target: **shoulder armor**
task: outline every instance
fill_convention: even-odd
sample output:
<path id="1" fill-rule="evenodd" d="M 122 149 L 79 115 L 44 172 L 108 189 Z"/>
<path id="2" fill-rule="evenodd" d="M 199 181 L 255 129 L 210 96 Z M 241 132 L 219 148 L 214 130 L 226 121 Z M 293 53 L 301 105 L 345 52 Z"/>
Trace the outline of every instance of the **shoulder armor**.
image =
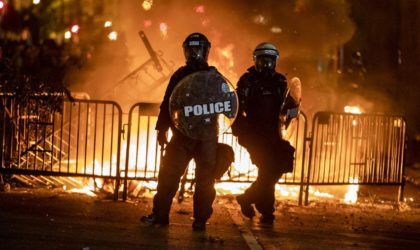
<path id="1" fill-rule="evenodd" d="M 275 75 L 275 79 L 279 82 L 287 82 L 287 79 L 285 75 L 284 77 L 284 75 L 280 73 L 276 73 Z"/>
<path id="2" fill-rule="evenodd" d="M 209 66 L 208 70 L 210 71 L 214 71 L 219 72 L 216 67 L 212 66 Z"/>

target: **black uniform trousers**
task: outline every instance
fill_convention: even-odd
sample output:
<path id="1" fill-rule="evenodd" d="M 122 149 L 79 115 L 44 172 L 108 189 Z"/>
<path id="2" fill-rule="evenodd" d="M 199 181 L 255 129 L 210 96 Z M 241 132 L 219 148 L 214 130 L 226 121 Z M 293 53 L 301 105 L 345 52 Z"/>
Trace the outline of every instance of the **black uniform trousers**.
<path id="1" fill-rule="evenodd" d="M 195 176 L 195 189 L 193 198 L 194 206 L 194 210 L 193 215 L 195 219 L 206 221 L 211 215 L 213 211 L 212 206 L 216 194 L 214 186 L 215 182 L 214 175 L 215 171 L 217 144 L 217 138 L 213 138 L 208 140 L 194 140 L 186 137 L 176 132 L 166 147 L 165 152 L 159 172 L 158 181 L 157 192 L 154 197 L 153 204 L 153 213 L 162 221 L 169 221 L 169 214 L 173 199 L 179 187 L 180 179 L 184 173 L 191 159 L 194 159 L 196 163 Z"/>
<path id="2" fill-rule="evenodd" d="M 272 217 L 275 210 L 274 206 L 275 200 L 275 186 L 283 173 L 289 172 L 293 167 L 294 149 L 288 142 L 281 139 L 276 135 L 271 136 L 258 134 L 252 134 L 242 135 L 238 136 L 239 144 L 246 148 L 250 155 L 252 162 L 258 167 L 258 174 L 257 178 L 248 189 L 244 193 L 242 197 L 250 203 L 254 203 L 258 211 L 265 217 Z"/>

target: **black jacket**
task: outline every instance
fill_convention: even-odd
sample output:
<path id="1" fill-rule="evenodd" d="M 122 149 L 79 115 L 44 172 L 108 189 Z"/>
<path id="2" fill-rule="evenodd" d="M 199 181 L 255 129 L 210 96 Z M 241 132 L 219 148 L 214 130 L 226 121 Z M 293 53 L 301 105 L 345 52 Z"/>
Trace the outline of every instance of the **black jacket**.
<path id="1" fill-rule="evenodd" d="M 288 108 L 292 108 L 298 106 L 291 97 L 286 96 L 287 86 L 287 81 L 285 76 L 276 72 L 271 77 L 265 77 L 258 73 L 254 67 L 250 67 L 247 72 L 242 75 L 237 85 L 237 91 L 239 102 L 239 110 L 238 115 L 232 127 L 233 134 L 236 135 L 253 133 L 264 134 L 268 136 L 273 136 L 278 135 L 280 113 L 284 115 Z"/>

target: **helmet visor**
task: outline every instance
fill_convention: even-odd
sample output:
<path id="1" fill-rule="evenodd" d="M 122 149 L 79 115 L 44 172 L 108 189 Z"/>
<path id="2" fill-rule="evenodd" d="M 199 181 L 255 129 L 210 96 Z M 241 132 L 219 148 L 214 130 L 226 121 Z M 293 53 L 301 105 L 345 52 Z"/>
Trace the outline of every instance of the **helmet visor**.
<path id="1" fill-rule="evenodd" d="M 274 72 L 276 67 L 276 58 L 275 56 L 265 55 L 259 55 L 261 56 L 257 56 L 255 60 L 255 67 L 258 72 Z"/>
<path id="2" fill-rule="evenodd" d="M 184 49 L 184 55 L 187 62 L 188 63 L 203 63 L 207 62 L 208 48 L 208 47 L 202 44 L 194 46 L 185 46 Z"/>

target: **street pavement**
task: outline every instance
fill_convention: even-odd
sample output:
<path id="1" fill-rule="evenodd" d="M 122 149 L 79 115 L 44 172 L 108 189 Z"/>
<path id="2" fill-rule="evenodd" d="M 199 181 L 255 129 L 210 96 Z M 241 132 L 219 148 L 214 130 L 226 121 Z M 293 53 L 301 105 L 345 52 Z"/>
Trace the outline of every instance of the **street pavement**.
<path id="1" fill-rule="evenodd" d="M 405 174 L 407 182 L 409 182 L 415 185 L 420 187 L 420 164 L 416 164 L 418 165 L 414 165 L 411 167 L 406 167 L 405 172 Z"/>
<path id="2" fill-rule="evenodd" d="M 140 224 L 139 218 L 150 213 L 152 202 L 151 198 L 132 199 L 126 202 L 114 202 L 111 196 L 102 194 L 92 197 L 82 194 L 70 193 L 61 189 L 33 188 L 15 188 L 7 192 L 0 192 L 0 249 L 179 249 L 420 249 L 420 189 L 408 182 L 406 190 L 407 202 L 397 203 L 394 189 L 386 192 L 381 188 L 373 190 L 361 188 L 360 202 L 354 205 L 348 205 L 333 199 L 319 199 L 313 198 L 308 206 L 298 206 L 296 200 L 284 199 L 276 201 L 276 220 L 273 226 L 263 226 L 258 223 L 258 218 L 250 220 L 242 216 L 233 195 L 218 196 L 214 204 L 214 213 L 209 221 L 205 232 L 194 232 L 191 227 L 192 221 L 192 198 L 187 196 L 183 203 L 174 202 L 171 212 L 171 221 L 168 227 L 153 227 Z"/>

